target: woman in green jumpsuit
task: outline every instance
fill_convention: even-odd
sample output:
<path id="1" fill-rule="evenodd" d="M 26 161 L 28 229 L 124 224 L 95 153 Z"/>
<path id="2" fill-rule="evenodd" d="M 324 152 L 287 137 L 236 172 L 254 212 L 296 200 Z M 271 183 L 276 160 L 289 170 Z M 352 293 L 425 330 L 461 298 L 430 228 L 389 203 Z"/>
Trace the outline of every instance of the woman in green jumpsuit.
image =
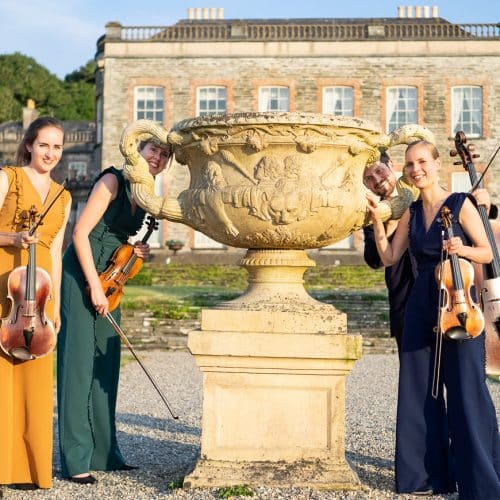
<path id="1" fill-rule="evenodd" d="M 141 229 L 145 213 L 133 200 L 130 193 L 130 187 L 121 170 L 111 167 L 101 173 L 93 187 L 86 205 L 74 228 L 73 241 L 66 251 L 63 260 L 63 271 L 61 297 L 61 330 L 59 334 L 57 363 L 59 444 L 63 477 L 80 484 L 94 484 L 96 480 L 89 471 L 125 470 L 133 468 L 127 465 L 119 449 L 116 437 L 115 416 L 120 363 L 121 341 L 105 317 L 109 310 L 108 300 L 105 295 L 98 274 L 107 268 L 113 252 Z M 168 157 L 168 148 L 151 141 L 141 144 L 139 152 L 147 160 L 152 176 L 164 170 Z M 134 251 L 141 259 L 149 255 L 149 246 L 139 242 L 134 245 Z M 112 312 L 115 320 L 120 321 L 120 307 Z"/>

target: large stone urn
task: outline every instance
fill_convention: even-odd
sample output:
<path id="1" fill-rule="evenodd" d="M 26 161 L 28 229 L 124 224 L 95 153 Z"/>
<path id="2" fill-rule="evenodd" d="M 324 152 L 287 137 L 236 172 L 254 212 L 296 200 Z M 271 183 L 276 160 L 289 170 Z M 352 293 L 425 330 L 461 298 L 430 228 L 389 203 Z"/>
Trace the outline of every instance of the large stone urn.
<path id="1" fill-rule="evenodd" d="M 170 132 L 151 122 L 141 120 L 130 125 L 122 136 L 121 149 L 126 159 L 125 174 L 131 181 L 134 200 L 153 216 L 186 224 L 225 244 L 249 249 L 241 264 L 249 273 L 249 285 L 243 296 L 202 312 L 200 329 L 189 334 L 188 346 L 203 374 L 203 408 L 201 456 L 193 472 L 184 481 L 186 487 L 214 487 L 240 484 L 278 486 L 304 486 L 332 489 L 354 489 L 360 486 L 358 478 L 345 459 L 345 378 L 361 355 L 361 336 L 347 335 L 346 314 L 309 296 L 303 286 L 303 272 L 314 264 L 304 249 L 323 247 L 344 238 L 367 223 L 367 204 L 362 178 L 364 166 L 378 158 L 380 150 L 421 138 L 433 140 L 428 131 L 414 124 L 387 135 L 361 119 L 302 113 L 247 113 L 195 118 L 177 123 Z M 152 137 L 171 146 L 178 163 L 189 166 L 190 185 L 177 199 L 156 197 L 147 164 L 137 152 L 138 141 Z M 384 218 L 399 218 L 414 197 L 410 189 L 401 189 L 398 197 L 380 207 Z"/>

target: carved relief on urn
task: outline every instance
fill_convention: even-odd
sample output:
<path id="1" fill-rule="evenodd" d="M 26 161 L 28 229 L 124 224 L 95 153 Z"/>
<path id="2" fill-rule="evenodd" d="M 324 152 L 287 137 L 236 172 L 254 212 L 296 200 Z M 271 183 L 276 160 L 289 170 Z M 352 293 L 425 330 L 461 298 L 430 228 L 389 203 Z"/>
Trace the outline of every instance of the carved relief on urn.
<path id="1" fill-rule="evenodd" d="M 380 150 L 416 138 L 429 138 L 429 133 L 420 127 L 411 126 L 390 135 L 383 134 L 366 121 L 349 117 L 300 113 L 246 113 L 195 118 L 181 121 L 168 133 L 160 127 L 145 121 L 138 121 L 125 131 L 121 146 L 127 161 L 125 172 L 132 182 L 134 198 L 153 215 L 184 223 L 227 245 L 246 248 L 306 249 L 326 246 L 344 238 L 366 223 L 367 211 L 362 175 L 364 166 L 378 158 Z M 177 162 L 188 165 L 190 172 L 190 186 L 175 200 L 158 200 L 139 174 L 141 158 L 136 152 L 137 141 L 148 134 L 172 145 Z M 398 217 L 411 200 L 410 192 L 387 207 L 387 219 L 396 208 Z"/>

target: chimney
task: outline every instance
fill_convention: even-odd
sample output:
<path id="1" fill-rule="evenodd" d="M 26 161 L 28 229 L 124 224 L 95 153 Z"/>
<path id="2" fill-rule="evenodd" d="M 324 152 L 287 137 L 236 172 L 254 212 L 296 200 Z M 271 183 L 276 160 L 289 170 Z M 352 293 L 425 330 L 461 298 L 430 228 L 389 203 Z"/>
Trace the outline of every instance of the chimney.
<path id="1" fill-rule="evenodd" d="M 403 6 L 398 6 L 397 8 L 398 14 L 398 18 L 404 18 L 405 16 L 405 7 Z"/>
<path id="2" fill-rule="evenodd" d="M 39 112 L 35 107 L 35 102 L 33 99 L 29 98 L 27 101 L 26 105 L 23 109 L 23 113 L 22 117 L 23 121 L 23 130 L 26 130 L 33 121 L 39 116 Z"/>
<path id="3" fill-rule="evenodd" d="M 202 20 L 215 19 L 224 19 L 224 8 L 206 7 L 201 8 L 196 6 L 196 8 L 190 7 L 187 11 L 188 20 L 199 20 L 204 19 Z"/>
<path id="4" fill-rule="evenodd" d="M 432 17 L 434 18 L 438 18 L 439 16 L 438 6 L 432 6 Z"/>
<path id="5" fill-rule="evenodd" d="M 429 6 L 424 6 L 423 8 L 424 16 L 425 18 L 429 18 L 430 16 L 430 10 Z"/>
<path id="6" fill-rule="evenodd" d="M 421 18 L 422 16 L 422 7 L 420 6 L 416 6 L 415 9 L 415 18 Z"/>
<path id="7" fill-rule="evenodd" d="M 413 18 L 413 6 L 406 6 L 406 17 L 409 18 Z"/>

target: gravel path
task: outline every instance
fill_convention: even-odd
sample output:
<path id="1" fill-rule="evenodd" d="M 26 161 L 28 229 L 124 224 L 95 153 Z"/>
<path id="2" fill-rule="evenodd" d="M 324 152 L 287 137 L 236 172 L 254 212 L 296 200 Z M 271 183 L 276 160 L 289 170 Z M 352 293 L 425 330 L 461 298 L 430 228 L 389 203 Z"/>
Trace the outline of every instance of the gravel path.
<path id="1" fill-rule="evenodd" d="M 201 432 L 201 375 L 190 355 L 186 352 L 147 351 L 140 353 L 141 359 L 158 382 L 171 405 L 180 416 L 179 422 L 171 419 L 163 403 L 138 364 L 133 359 L 122 368 L 117 416 L 120 447 L 128 463 L 140 466 L 138 470 L 123 472 L 95 473 L 99 483 L 91 486 L 80 486 L 61 479 L 58 452 L 54 457 L 55 476 L 53 489 L 25 492 L 4 488 L 4 498 L 21 499 L 145 499 L 167 498 L 176 499 L 218 499 L 217 490 L 182 490 L 168 487 L 192 471 L 198 455 Z M 321 492 L 305 489 L 272 489 L 263 487 L 256 489 L 254 499 L 401 499 L 422 498 L 409 495 L 397 495 L 392 492 L 395 414 L 398 360 L 395 354 L 370 354 L 358 361 L 347 382 L 346 448 L 348 457 L 362 481 L 368 488 L 361 492 Z M 498 412 L 500 406 L 500 383 L 488 382 Z M 426 497 L 455 499 L 457 495 Z"/>

